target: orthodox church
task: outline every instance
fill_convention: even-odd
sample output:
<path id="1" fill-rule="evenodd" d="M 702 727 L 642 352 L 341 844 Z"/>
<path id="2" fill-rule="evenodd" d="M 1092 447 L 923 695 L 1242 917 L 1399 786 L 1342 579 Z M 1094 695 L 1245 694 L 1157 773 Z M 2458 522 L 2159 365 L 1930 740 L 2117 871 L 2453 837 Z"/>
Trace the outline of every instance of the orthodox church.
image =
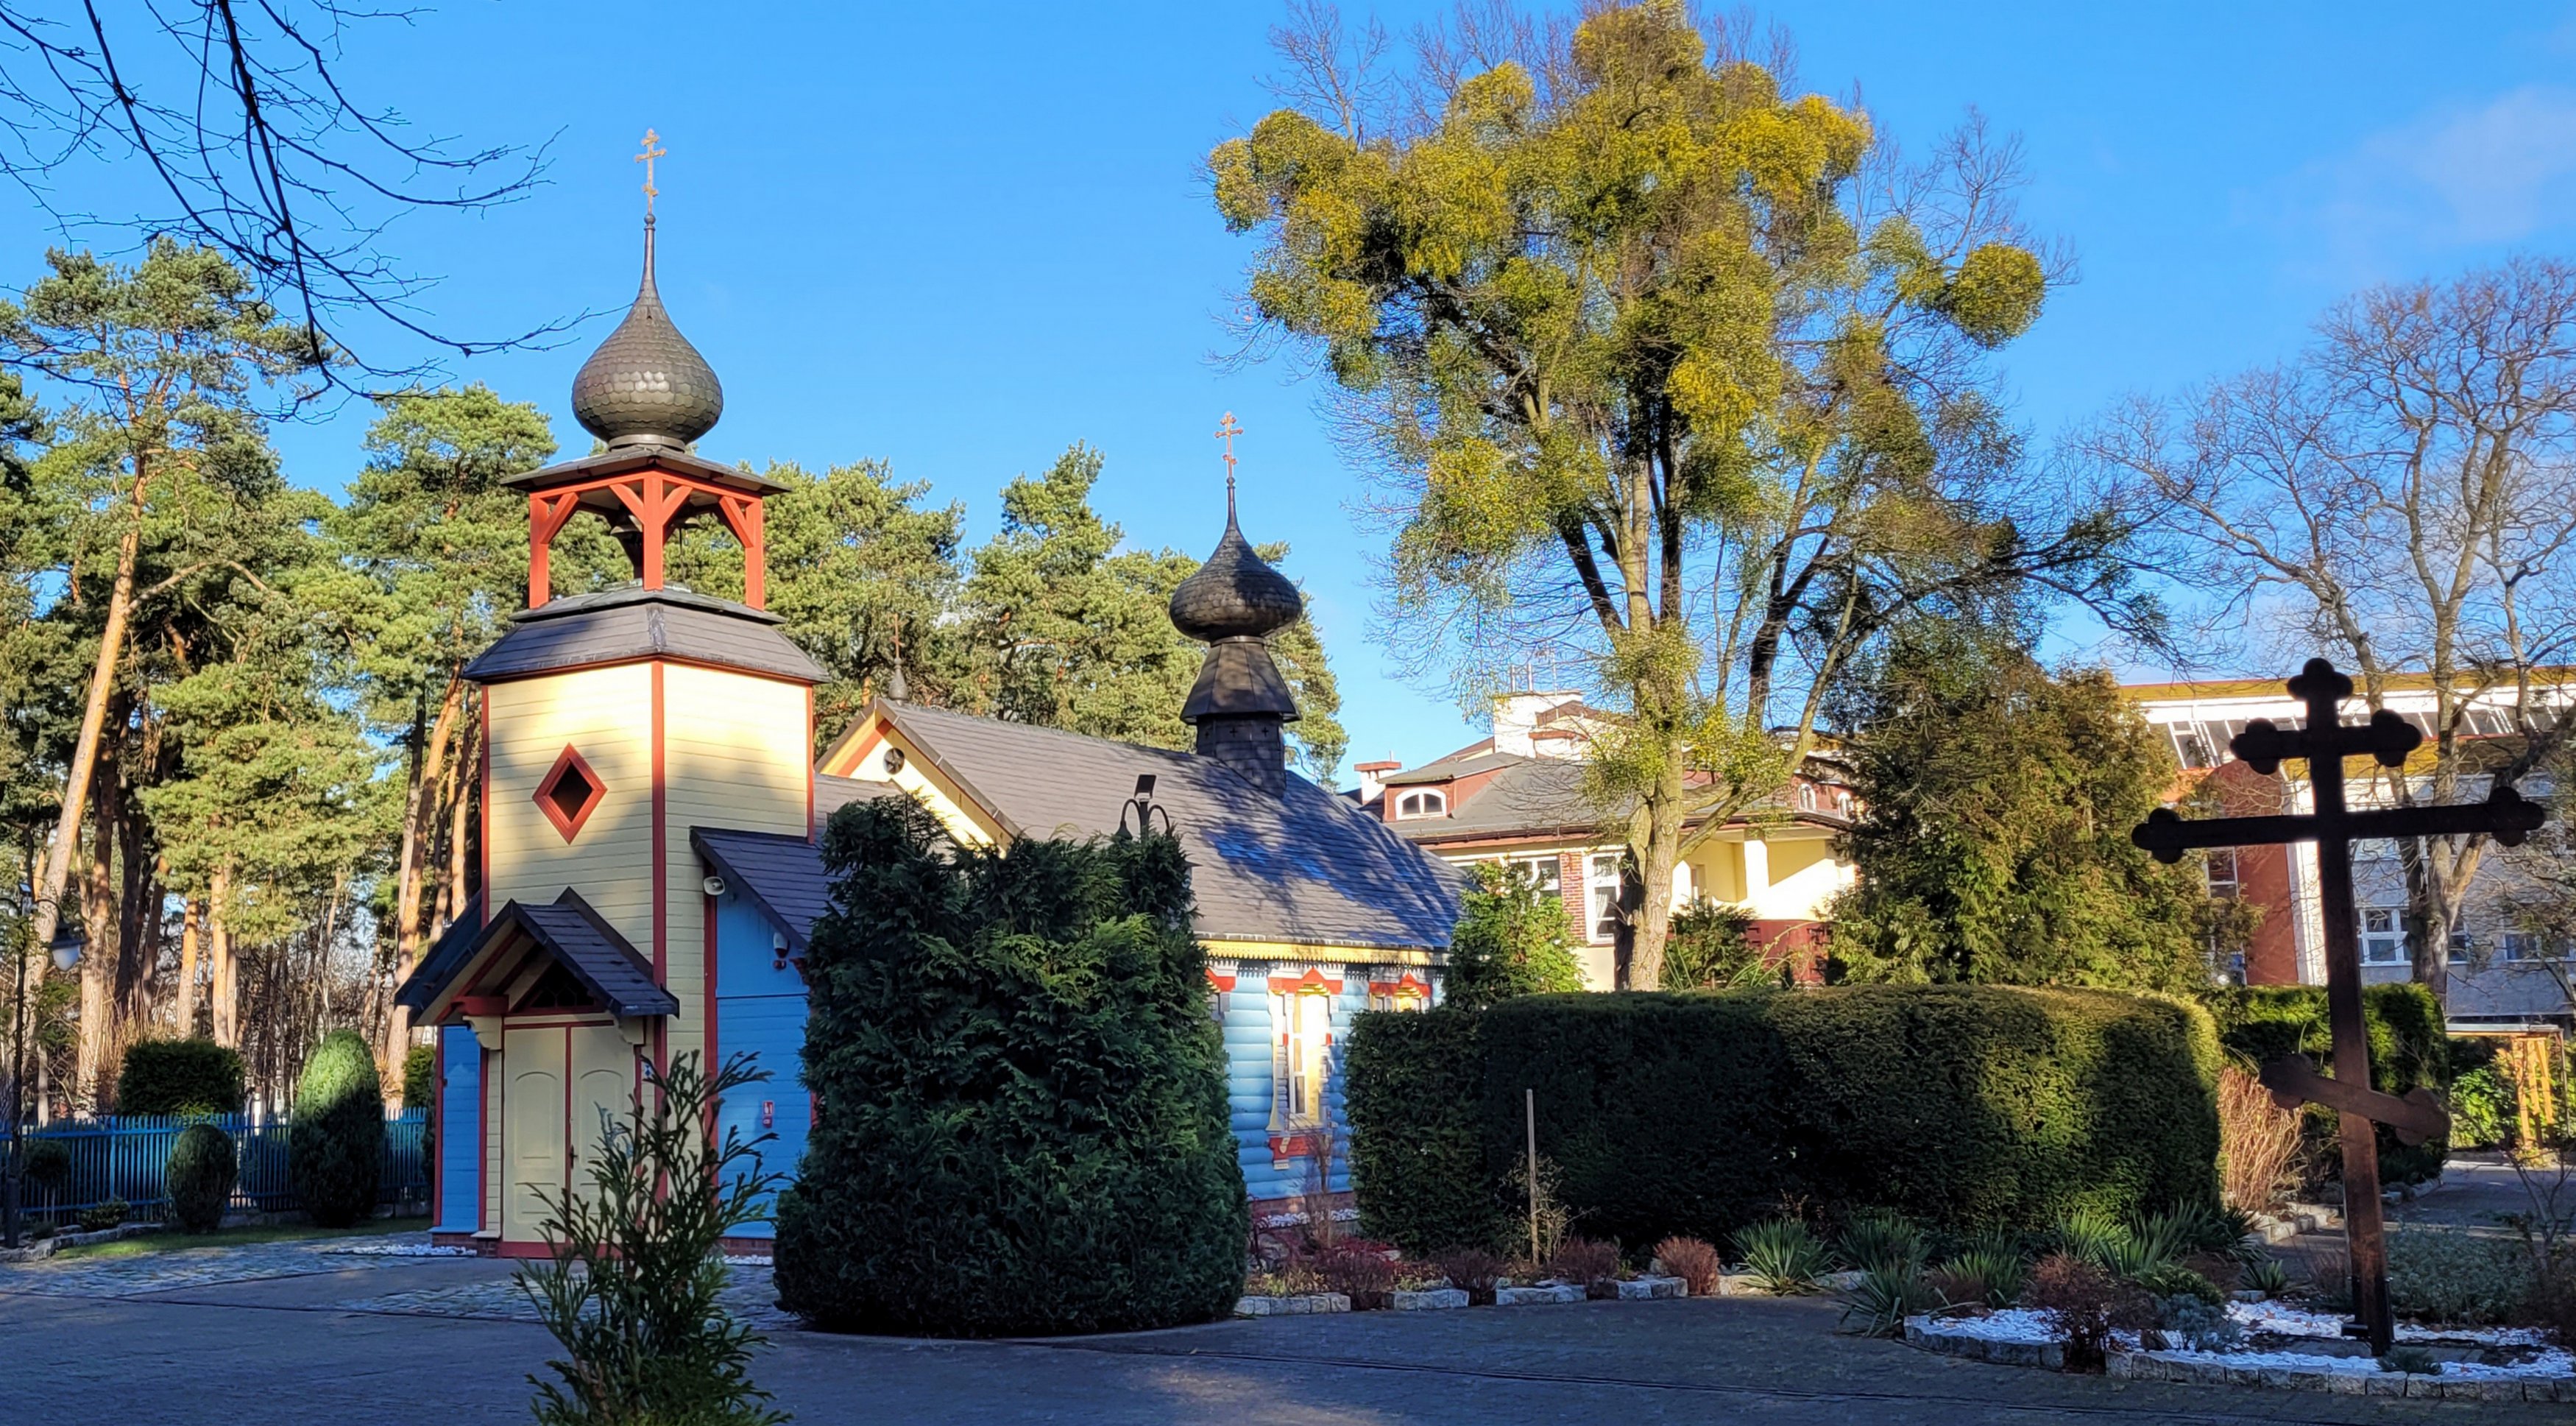
<path id="1" fill-rule="evenodd" d="M 880 698 L 816 760 L 812 688 L 827 677 L 766 612 L 762 502 L 780 486 L 693 453 L 723 411 L 717 375 L 674 326 L 655 290 L 653 220 L 647 216 L 642 285 L 630 312 L 578 373 L 573 409 L 605 450 L 512 479 L 529 497 L 529 605 L 465 673 L 483 689 L 479 895 L 397 994 L 437 1039 L 435 1238 L 506 1256 L 543 1255 L 541 1192 L 580 1183 L 604 1113 L 620 1115 L 669 1056 L 752 1054 L 775 1078 L 719 1111 L 723 1125 L 777 1135 L 767 1162 L 792 1173 L 815 1112 L 798 1076 L 806 1009 L 800 960 L 829 890 L 816 843 L 832 811 L 857 798 L 917 798 L 960 844 L 1007 848 L 1022 837 L 1097 837 L 1144 816 L 1178 836 L 1192 864 L 1198 934 L 1210 956 L 1209 1010 L 1224 1030 L 1233 1125 L 1255 1211 L 1304 1187 L 1319 1143 L 1339 1138 L 1338 1043 L 1357 1011 L 1429 1006 L 1457 908 L 1458 874 L 1366 812 L 1287 769 L 1283 725 L 1299 714 L 1265 639 L 1303 612 L 1298 589 L 1258 557 L 1237 527 L 1230 474 L 1227 525 L 1212 557 L 1172 597 L 1174 626 L 1210 648 L 1184 708 L 1196 751 L 1154 749 Z M 585 513 L 605 520 L 629 553 L 635 581 L 607 592 L 550 598 L 547 550 L 570 520 Z M 744 601 L 708 598 L 665 580 L 665 544 L 689 520 L 719 520 L 743 551 Z"/>

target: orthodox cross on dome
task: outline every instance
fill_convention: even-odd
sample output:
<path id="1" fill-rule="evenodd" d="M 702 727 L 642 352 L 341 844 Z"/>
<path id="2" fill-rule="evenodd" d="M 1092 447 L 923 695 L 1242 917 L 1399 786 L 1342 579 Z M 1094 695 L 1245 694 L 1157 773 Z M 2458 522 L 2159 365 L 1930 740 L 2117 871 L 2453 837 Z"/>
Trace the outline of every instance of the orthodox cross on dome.
<path id="1" fill-rule="evenodd" d="M 2364 1016 L 2351 850 L 2354 840 L 2486 834 L 2507 846 L 2517 845 L 2545 821 L 2545 810 L 2499 779 L 2484 803 L 2347 810 L 2344 759 L 2367 755 L 2383 768 L 2400 769 L 2424 740 L 2421 730 L 2385 708 L 2360 725 L 2342 723 L 2339 704 L 2353 693 L 2353 683 L 2323 659 L 2311 659 L 2286 689 L 2307 706 L 2303 726 L 2289 730 L 2258 719 L 2230 741 L 2231 752 L 2260 774 L 2271 776 L 2286 758 L 2306 761 L 2315 809 L 2309 814 L 2185 820 L 2170 809 L 2159 809 L 2131 833 L 2134 843 L 2170 865 L 2188 849 L 2314 842 L 2319 862 L 2333 1075 L 2325 1078 L 2302 1056 L 2290 1056 L 2262 1067 L 2261 1080 L 2285 1109 L 2312 1101 L 2338 1111 L 2345 1189 L 2344 1202 L 2357 1325 L 2382 1356 L 2392 1340 L 2375 1123 L 2386 1123 L 2402 1142 L 2415 1143 L 2446 1130 L 2447 1118 L 2425 1089 L 2402 1098 L 2371 1089 L 2369 1048 Z"/>
<path id="2" fill-rule="evenodd" d="M 658 157 L 666 155 L 666 150 L 658 146 L 658 134 L 649 128 L 642 141 L 642 151 L 634 156 L 634 161 L 646 164 L 646 175 L 642 190 L 647 199 L 647 221 L 652 223 L 654 215 L 653 203 L 658 194 L 658 189 L 655 185 L 655 169 L 654 162 Z"/>
<path id="3" fill-rule="evenodd" d="M 1237 458 L 1233 450 L 1233 438 L 1243 432 L 1232 411 L 1226 411 L 1214 435 L 1224 442 L 1222 458 L 1227 466 L 1227 490 L 1230 519 L 1233 513 L 1235 500 L 1235 470 Z"/>

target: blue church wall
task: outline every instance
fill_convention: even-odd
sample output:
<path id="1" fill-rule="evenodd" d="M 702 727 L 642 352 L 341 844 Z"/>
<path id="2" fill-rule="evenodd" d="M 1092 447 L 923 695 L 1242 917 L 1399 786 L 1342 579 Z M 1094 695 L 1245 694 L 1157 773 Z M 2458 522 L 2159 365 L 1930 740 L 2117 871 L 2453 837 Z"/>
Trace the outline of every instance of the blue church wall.
<path id="1" fill-rule="evenodd" d="M 439 1030 L 441 1072 L 437 1182 L 438 1200 L 436 1231 L 468 1233 L 478 1231 L 481 1187 L 482 1110 L 482 1056 L 478 1041 L 470 1028 L 451 1026 Z"/>
<path id="2" fill-rule="evenodd" d="M 718 1134 L 737 1130 L 747 1142 L 766 1132 L 776 1137 L 759 1148 L 761 1171 L 793 1175 L 803 1153 L 811 1123 L 811 1098 L 800 1079 L 800 1056 L 804 1038 L 808 997 L 795 966 L 777 967 L 773 923 L 754 904 L 731 892 L 717 900 L 715 1009 L 718 1056 L 728 1059 L 740 1053 L 754 1056 L 754 1067 L 768 1071 L 772 1078 L 734 1093 L 717 1108 Z M 742 1237 L 772 1237 L 773 1225 L 764 1220 L 737 1230 Z"/>
<path id="3" fill-rule="evenodd" d="M 1271 974 L 1302 975 L 1311 963 L 1279 964 L 1246 961 L 1238 964 L 1235 990 L 1214 996 L 1222 1004 L 1231 1125 L 1239 1145 L 1239 1162 L 1251 1200 L 1290 1198 L 1306 1190 L 1307 1159 L 1301 1157 L 1276 1158 L 1273 1153 L 1276 1046 L 1281 1029 L 1275 1022 L 1268 979 Z M 1328 1185 L 1335 1191 L 1348 1191 L 1347 1136 L 1343 1118 L 1342 1059 L 1353 1017 L 1368 1006 L 1367 966 L 1319 965 L 1326 977 L 1340 979 L 1343 990 L 1330 997 L 1330 1045 L 1324 1100 L 1325 1116 L 1340 1143 Z"/>

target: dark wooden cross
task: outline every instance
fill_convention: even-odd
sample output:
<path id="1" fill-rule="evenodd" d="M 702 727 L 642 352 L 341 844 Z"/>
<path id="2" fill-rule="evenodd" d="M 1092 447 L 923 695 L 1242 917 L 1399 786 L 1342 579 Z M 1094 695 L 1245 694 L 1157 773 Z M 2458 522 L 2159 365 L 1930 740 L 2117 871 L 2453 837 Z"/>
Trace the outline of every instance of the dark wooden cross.
<path id="1" fill-rule="evenodd" d="M 2301 1055 L 2263 1066 L 2260 1079 L 2285 1108 L 2311 1101 L 2337 1110 L 2342 1150 L 2345 1216 L 2357 1327 L 2384 1356 L 2393 1340 L 2374 1122 L 2388 1124 L 2402 1141 L 2412 1143 L 2445 1131 L 2446 1116 L 2421 1088 L 2402 1099 L 2371 1088 L 2351 854 L 2353 840 L 2486 833 L 2505 845 L 2517 845 L 2543 822 L 2546 810 L 2498 780 L 2485 803 L 2349 811 L 2343 760 L 2368 755 L 2384 768 L 2400 768 L 2423 741 L 2421 730 L 2384 708 L 2362 725 L 2343 724 L 2339 705 L 2353 693 L 2353 683 L 2323 659 L 2312 659 L 2286 687 L 2307 709 L 2303 727 L 2292 731 L 2258 719 L 2230 741 L 2231 751 L 2260 774 L 2271 776 L 2285 758 L 2306 760 L 2314 799 L 2312 814 L 2185 820 L 2170 809 L 2159 809 L 2131 834 L 2134 843 L 2169 864 L 2189 849 L 2314 842 L 2318 848 L 2333 1075 L 2325 1078 Z"/>

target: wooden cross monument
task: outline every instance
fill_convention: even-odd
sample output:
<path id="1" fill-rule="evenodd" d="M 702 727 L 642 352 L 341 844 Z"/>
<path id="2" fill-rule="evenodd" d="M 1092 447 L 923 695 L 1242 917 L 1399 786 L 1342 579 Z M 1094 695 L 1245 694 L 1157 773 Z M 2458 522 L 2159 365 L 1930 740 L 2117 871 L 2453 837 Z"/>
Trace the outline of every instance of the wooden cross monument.
<path id="1" fill-rule="evenodd" d="M 2350 846 L 2354 840 L 2487 833 L 2506 846 L 2517 845 L 2544 820 L 2545 810 L 2499 780 L 2485 803 L 2348 811 L 2343 763 L 2347 757 L 2370 756 L 2385 768 L 2400 768 L 2424 739 L 2421 730 L 2382 708 L 2364 725 L 2343 724 L 2339 704 L 2353 692 L 2353 683 L 2323 659 L 2311 659 L 2286 688 L 2307 706 L 2303 727 L 2289 730 L 2259 719 L 2230 741 L 2231 751 L 2259 773 L 2270 776 L 2286 758 L 2306 760 L 2314 799 L 2313 814 L 2185 820 L 2170 809 L 2159 809 L 2131 834 L 2134 843 L 2169 864 L 2189 849 L 2312 842 L 2317 845 L 2333 1074 L 2325 1078 L 2301 1055 L 2264 1065 L 2260 1079 L 2286 1109 L 2311 1101 L 2338 1111 L 2343 1167 L 2344 1205 L 2357 1327 L 2383 1356 L 2393 1340 L 2374 1123 L 2387 1124 L 2402 1142 L 2415 1143 L 2446 1130 L 2446 1115 L 2424 1089 L 2402 1098 L 2371 1089 Z"/>

